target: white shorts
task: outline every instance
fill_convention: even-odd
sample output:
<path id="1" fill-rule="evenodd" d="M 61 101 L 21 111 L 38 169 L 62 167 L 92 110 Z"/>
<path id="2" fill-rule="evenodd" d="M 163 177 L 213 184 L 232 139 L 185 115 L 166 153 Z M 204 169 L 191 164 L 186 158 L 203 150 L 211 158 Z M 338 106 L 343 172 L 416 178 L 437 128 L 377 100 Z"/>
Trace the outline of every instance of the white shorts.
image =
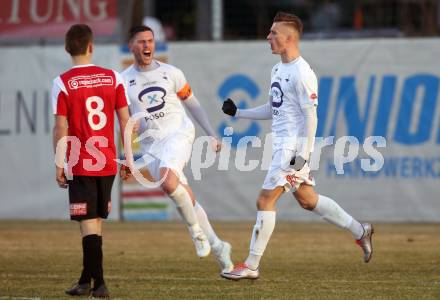
<path id="1" fill-rule="evenodd" d="M 296 171 L 291 168 L 290 162 L 295 153 L 295 151 L 287 149 L 276 149 L 272 156 L 272 161 L 270 167 L 266 176 L 262 187 L 263 189 L 272 190 L 279 186 L 284 187 L 285 192 L 289 191 L 292 187 L 295 192 L 303 182 L 308 185 L 315 186 L 315 181 L 313 177 L 310 173 L 310 168 L 307 163 L 300 171 Z"/>
<path id="2" fill-rule="evenodd" d="M 190 159 L 192 151 L 192 147 L 194 140 L 194 136 L 184 132 L 178 132 L 169 136 L 152 146 L 143 147 L 144 160 L 144 164 L 150 173 L 156 181 L 160 181 L 160 168 L 168 168 L 174 171 L 179 178 L 180 182 L 187 185 L 187 179 L 183 172 L 183 169 Z M 149 156 L 145 156 L 146 153 L 150 154 Z"/>

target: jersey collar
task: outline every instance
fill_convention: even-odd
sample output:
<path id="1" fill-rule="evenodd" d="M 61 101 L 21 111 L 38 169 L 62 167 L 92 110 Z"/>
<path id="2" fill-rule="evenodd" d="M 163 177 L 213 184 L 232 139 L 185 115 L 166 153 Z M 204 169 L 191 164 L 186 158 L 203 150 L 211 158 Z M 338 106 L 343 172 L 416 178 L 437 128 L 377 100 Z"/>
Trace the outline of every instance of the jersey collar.
<path id="1" fill-rule="evenodd" d="M 87 67 L 94 66 L 94 64 L 85 64 L 83 65 L 75 65 L 71 68 L 76 68 Z"/>
<path id="2" fill-rule="evenodd" d="M 152 71 L 160 67 L 161 66 L 160 62 L 156 60 L 152 60 L 151 64 L 144 68 L 141 68 L 135 64 L 133 66 L 136 71 L 141 72 L 147 72 Z"/>
<path id="3" fill-rule="evenodd" d="M 298 57 L 291 61 L 287 63 L 281 63 L 286 66 L 292 65 L 298 62 L 298 61 L 303 57 L 299 56 Z"/>

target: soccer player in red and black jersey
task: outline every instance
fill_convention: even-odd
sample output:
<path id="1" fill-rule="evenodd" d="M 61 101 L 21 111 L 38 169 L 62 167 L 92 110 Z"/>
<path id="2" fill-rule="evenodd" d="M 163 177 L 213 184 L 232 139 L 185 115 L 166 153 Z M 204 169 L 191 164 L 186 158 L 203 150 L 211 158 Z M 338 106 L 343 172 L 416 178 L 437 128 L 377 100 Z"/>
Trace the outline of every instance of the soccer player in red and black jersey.
<path id="1" fill-rule="evenodd" d="M 93 49 L 93 35 L 91 30 L 86 24 L 76 24 L 69 29 L 65 38 L 65 49 L 70 54 L 74 66 L 53 80 L 52 101 L 55 123 L 53 134 L 53 143 L 57 158 L 56 177 L 59 187 L 64 188 L 68 187 L 71 219 L 79 222 L 82 236 L 83 258 L 83 270 L 78 282 L 65 292 L 70 295 L 91 295 L 95 297 L 110 297 L 104 280 L 102 263 L 103 259 L 102 248 L 102 219 L 107 218 L 111 208 L 111 189 L 117 171 L 116 156 L 116 149 L 114 139 L 114 112 L 116 111 L 122 134 L 129 118 L 128 100 L 123 82 L 119 74 L 112 70 L 102 68 L 91 64 Z M 121 176 L 124 180 L 128 175 L 125 170 L 121 170 Z M 64 168 L 64 158 L 67 158 L 67 169 Z M 94 279 L 94 285 L 92 290 L 91 283 Z"/>

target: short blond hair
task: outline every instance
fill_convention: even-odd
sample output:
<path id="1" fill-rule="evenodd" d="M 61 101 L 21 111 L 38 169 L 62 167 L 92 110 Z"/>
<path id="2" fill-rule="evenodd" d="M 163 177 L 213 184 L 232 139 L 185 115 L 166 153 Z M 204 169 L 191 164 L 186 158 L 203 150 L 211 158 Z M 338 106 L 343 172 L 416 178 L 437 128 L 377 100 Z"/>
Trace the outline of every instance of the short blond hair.
<path id="1" fill-rule="evenodd" d="M 278 12 L 275 16 L 273 22 L 278 22 L 287 23 L 287 25 L 291 27 L 297 31 L 300 37 L 302 35 L 303 29 L 303 24 L 300 18 L 297 16 L 293 14 L 284 12 Z"/>

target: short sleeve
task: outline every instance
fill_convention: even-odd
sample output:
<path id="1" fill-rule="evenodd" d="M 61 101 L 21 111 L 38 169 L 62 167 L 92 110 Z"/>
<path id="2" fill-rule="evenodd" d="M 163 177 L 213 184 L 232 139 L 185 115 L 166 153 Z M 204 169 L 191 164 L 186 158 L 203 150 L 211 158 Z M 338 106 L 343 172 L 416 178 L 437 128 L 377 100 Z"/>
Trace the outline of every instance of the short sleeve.
<path id="1" fill-rule="evenodd" d="M 126 85 L 124 79 L 118 72 L 114 71 L 116 81 L 115 86 L 116 94 L 115 109 L 119 109 L 123 107 L 128 106 L 130 103 L 129 98 L 127 92 Z"/>
<path id="2" fill-rule="evenodd" d="M 311 68 L 301 74 L 298 84 L 298 90 L 300 106 L 304 108 L 316 106 L 318 105 L 318 85 L 317 78 L 315 74 Z"/>
<path id="3" fill-rule="evenodd" d="M 52 93 L 51 98 L 52 96 L 52 104 L 53 114 L 56 115 L 60 115 L 67 116 L 68 110 L 67 101 L 67 97 L 68 95 L 63 82 L 62 81 L 60 77 L 56 77 L 53 82 Z"/>
<path id="4" fill-rule="evenodd" d="M 181 70 L 176 68 L 174 74 L 176 93 L 180 100 L 185 100 L 192 96 L 192 90 L 183 73 Z"/>

